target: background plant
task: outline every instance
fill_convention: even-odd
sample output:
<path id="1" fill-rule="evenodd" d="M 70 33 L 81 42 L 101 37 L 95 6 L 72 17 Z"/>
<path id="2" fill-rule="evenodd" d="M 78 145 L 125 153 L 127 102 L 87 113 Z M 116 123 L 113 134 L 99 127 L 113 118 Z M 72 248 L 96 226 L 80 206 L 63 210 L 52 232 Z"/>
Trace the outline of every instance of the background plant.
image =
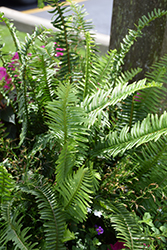
<path id="1" fill-rule="evenodd" d="M 147 74 L 146 78 L 133 83 L 133 78 L 141 71 L 140 67 L 126 72 L 120 72 L 124 57 L 137 37 L 141 36 L 142 29 L 156 18 L 166 15 L 166 11 L 157 10 L 141 18 L 135 30 L 130 30 L 123 42 L 119 51 L 110 51 L 103 57 L 99 56 L 93 37 L 90 31 L 91 25 L 84 20 L 85 14 L 76 4 L 71 6 L 75 13 L 75 17 L 65 15 L 67 8 L 56 0 L 51 2 L 54 8 L 52 12 L 54 16 L 53 25 L 61 31 L 55 34 L 43 29 L 36 29 L 32 35 L 27 34 L 23 43 L 18 40 L 16 29 L 1 13 L 1 21 L 5 22 L 10 31 L 16 47 L 16 52 L 7 54 L 1 51 L 1 59 L 6 72 L 7 79 L 11 79 L 8 88 L 4 88 L 5 78 L 1 76 L 2 87 L 1 106 L 2 134 L 6 132 L 0 142 L 2 155 L 1 162 L 0 183 L 2 187 L 0 195 L 1 199 L 1 249 L 90 249 L 106 249 L 119 240 L 123 242 L 128 249 L 147 249 L 149 244 L 154 249 L 165 249 L 166 239 L 166 170 L 166 144 L 167 120 L 164 83 L 166 82 L 166 56 L 157 64 L 153 65 L 152 71 Z M 8 130 L 10 124 L 13 116 L 12 124 L 15 129 L 14 141 Z M 10 114 L 6 120 L 3 111 L 10 107 Z M 81 45 L 85 47 L 84 52 L 80 53 Z M 35 44 L 38 38 L 42 44 Z M 87 212 L 92 210 L 91 215 Z"/>

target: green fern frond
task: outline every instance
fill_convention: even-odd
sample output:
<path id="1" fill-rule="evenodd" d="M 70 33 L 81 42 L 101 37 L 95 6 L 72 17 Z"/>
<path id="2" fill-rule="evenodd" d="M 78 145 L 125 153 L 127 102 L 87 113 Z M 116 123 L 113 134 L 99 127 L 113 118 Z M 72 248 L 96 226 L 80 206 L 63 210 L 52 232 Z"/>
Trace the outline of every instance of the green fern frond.
<path id="1" fill-rule="evenodd" d="M 136 170 L 138 178 L 140 178 L 143 174 L 148 173 L 149 170 L 154 168 L 154 165 L 157 165 L 166 164 L 164 160 L 166 157 L 167 142 L 167 138 L 164 136 L 161 137 L 163 138 L 159 138 L 156 142 L 150 142 L 145 145 L 142 147 L 140 155 L 136 155 L 136 157 L 137 163 L 141 166 L 136 169 Z M 161 182 L 161 178 L 156 178 L 159 185 Z M 156 175 L 160 174 L 159 173 L 159 171 L 155 171 Z M 165 179 L 165 176 L 162 177 Z"/>
<path id="2" fill-rule="evenodd" d="M 87 145 L 86 144 L 88 140 L 87 137 L 88 135 L 86 127 L 85 128 L 83 124 L 85 120 L 85 114 L 84 109 L 78 106 L 78 101 L 76 89 L 69 83 L 65 85 L 61 84 L 58 88 L 57 91 L 57 99 L 52 102 L 49 102 L 46 108 L 49 118 L 48 125 L 59 145 L 61 151 L 58 159 L 56 163 L 58 164 L 56 168 L 56 179 L 58 183 L 62 182 L 69 172 L 70 174 L 74 165 L 81 165 L 84 160 L 87 149 Z"/>
<path id="3" fill-rule="evenodd" d="M 112 88 L 112 84 L 113 84 L 110 79 L 111 79 L 110 75 L 113 68 L 114 59 L 115 53 L 116 55 L 116 50 L 110 50 L 105 56 L 101 57 L 94 55 L 94 57 L 92 61 L 90 61 L 92 70 L 91 71 L 91 76 L 89 80 L 89 81 L 93 82 L 93 89 L 96 91 L 98 89 L 104 89 L 108 90 L 108 89 Z M 90 86 L 91 87 L 92 89 L 92 86 Z"/>
<path id="4" fill-rule="evenodd" d="M 35 27 L 35 29 L 31 35 L 28 32 L 25 37 L 25 41 L 21 43 L 21 48 L 20 52 L 25 59 L 27 59 L 26 57 L 30 48 L 36 40 L 37 39 L 44 41 L 47 37 L 46 36 L 50 34 L 49 31 L 48 31 L 44 28 L 39 27 Z"/>
<path id="5" fill-rule="evenodd" d="M 166 154 L 167 148 L 167 140 L 166 136 L 162 136 L 162 138 L 160 138 L 155 142 L 150 142 L 140 148 L 139 152 L 134 154 L 131 158 L 131 160 L 135 166 L 134 170 L 133 170 L 138 181 L 134 183 L 135 187 L 136 194 L 138 194 L 138 203 L 146 209 L 155 214 L 157 213 L 157 209 L 162 206 L 163 202 L 164 204 L 166 203 L 165 198 L 162 203 L 162 200 L 163 193 L 166 193 L 167 183 L 166 171 L 167 167 L 166 160 L 167 152 Z M 134 188 L 133 183 L 130 188 L 132 189 Z M 135 183 L 139 183 L 139 185 L 135 185 Z M 142 194 L 141 192 L 142 189 Z"/>
<path id="6" fill-rule="evenodd" d="M 88 165 L 89 170 L 90 174 L 90 177 L 92 181 L 93 189 L 94 192 L 98 190 L 99 186 L 99 182 L 101 179 L 101 177 L 98 171 L 93 168 L 93 162 L 89 162 Z"/>
<path id="7" fill-rule="evenodd" d="M 80 168 L 77 172 L 73 172 L 73 175 L 69 175 L 59 187 L 58 190 L 60 194 L 63 198 L 63 204 L 64 210 L 71 219 L 76 221 L 78 222 L 82 222 L 86 219 L 87 213 L 87 208 L 91 202 L 92 197 L 90 195 L 93 193 L 92 188 L 92 183 L 89 172 L 88 168 Z"/>
<path id="8" fill-rule="evenodd" d="M 85 39 L 86 37 L 86 33 L 89 32 L 90 32 L 92 38 L 93 38 L 91 32 L 93 28 L 92 22 L 88 20 L 85 19 L 85 18 L 88 14 L 84 8 L 83 10 L 83 5 L 81 6 L 74 2 L 75 1 L 67 0 L 70 4 L 70 8 L 74 13 L 72 22 L 76 32 L 77 32 L 77 36 L 79 37 L 84 35 Z M 82 38 L 81 42 L 79 39 L 78 41 L 80 48 L 83 45 L 84 41 Z"/>
<path id="9" fill-rule="evenodd" d="M 56 162 L 56 164 L 57 164 L 55 173 L 56 175 L 56 181 L 58 186 L 61 185 L 64 180 L 68 175 L 72 173 L 73 168 L 76 162 L 76 154 L 75 145 L 72 145 L 72 141 L 68 146 L 67 142 L 65 145 L 64 143 L 63 149 L 62 149 L 58 159 Z"/>
<path id="10" fill-rule="evenodd" d="M 164 93 L 163 88 L 158 88 L 154 87 L 149 89 L 143 89 L 132 95 L 127 97 L 127 98 L 117 105 L 117 130 L 119 130 L 126 125 L 127 125 L 131 128 L 137 121 L 141 121 L 149 114 L 147 113 L 152 113 L 154 114 L 159 113 L 162 99 L 164 98 Z"/>
<path id="11" fill-rule="evenodd" d="M 147 71 L 146 76 L 148 80 L 148 81 L 153 80 L 157 82 L 166 83 L 167 81 L 167 54 L 165 55 L 157 62 L 153 64 L 150 68 L 150 72 L 148 72 Z"/>
<path id="12" fill-rule="evenodd" d="M 14 45 L 15 43 L 16 51 L 21 51 L 21 45 L 16 33 L 16 29 L 13 24 L 13 23 L 10 22 L 8 18 L 4 17 L 4 13 L 0 13 L 0 22 L 4 22 L 9 30 L 13 39 Z M 21 56 L 20 59 L 21 61 Z"/>
<path id="13" fill-rule="evenodd" d="M 29 193 L 33 195 L 35 195 L 37 202 L 41 219 L 44 223 L 45 241 L 46 246 L 45 244 L 46 249 L 51 250 L 65 250 L 64 244 L 63 241 L 63 237 L 65 229 L 65 219 L 64 215 L 62 211 L 62 207 L 59 203 L 59 200 L 57 196 L 58 196 L 50 184 L 42 178 L 40 178 L 37 181 L 33 179 L 28 181 L 27 184 L 22 185 L 20 188 L 23 192 Z"/>
<path id="14" fill-rule="evenodd" d="M 32 59 L 30 63 L 30 67 L 31 73 L 32 75 L 30 79 L 32 96 L 34 92 L 35 94 L 34 102 L 38 101 L 40 105 L 44 105 L 48 101 L 52 101 L 54 96 L 55 96 L 55 88 L 58 81 L 55 78 L 56 73 L 55 68 L 58 68 L 58 65 L 59 61 L 55 59 L 55 46 L 54 42 L 49 42 L 44 48 L 40 47 L 37 47 L 34 51 L 35 55 Z M 40 74 L 40 79 L 39 77 Z"/>
<path id="15" fill-rule="evenodd" d="M 107 154 L 112 155 L 115 157 L 116 155 L 125 153 L 125 151 L 141 145 L 150 141 L 156 141 L 162 136 L 167 134 L 167 114 L 165 111 L 159 118 L 158 115 L 151 115 L 149 114 L 141 123 L 139 122 L 134 125 L 129 132 L 129 126 L 125 126 L 119 133 L 115 131 L 108 135 L 107 138 L 97 144 L 94 149 L 90 154 L 92 156 L 97 156 L 102 153 L 103 154 Z"/>
<path id="16" fill-rule="evenodd" d="M 145 249 L 144 242 L 147 246 L 149 243 L 149 238 L 144 235 L 136 220 L 136 219 L 133 213 L 129 212 L 122 204 L 114 204 L 107 202 L 100 201 L 100 205 L 108 214 L 106 217 L 110 219 L 111 224 L 117 233 L 117 237 L 122 241 L 123 241 L 126 247 L 131 250 Z"/>
<path id="17" fill-rule="evenodd" d="M 11 208 L 12 202 L 7 202 L 2 205 L 1 210 L 2 218 L 4 219 L 5 223 L 2 234 L 0 240 L 1 245 L 5 245 L 7 241 L 12 241 L 14 245 L 14 250 L 20 249 L 23 250 L 36 250 L 38 249 L 34 247 L 39 243 L 34 243 L 32 244 L 27 242 L 31 236 L 32 235 L 27 235 L 27 234 L 30 229 L 28 228 L 26 228 L 22 229 L 22 221 L 23 217 L 22 216 L 20 217 L 19 209 L 12 212 Z"/>
<path id="18" fill-rule="evenodd" d="M 86 55 L 85 68 L 85 72 L 84 87 L 83 98 L 84 100 L 86 96 L 89 95 L 90 91 L 92 88 L 92 84 L 90 75 L 91 73 L 91 40 L 90 35 L 88 32 L 86 35 Z"/>
<path id="19" fill-rule="evenodd" d="M 93 125 L 95 122 L 98 116 L 102 116 L 102 112 L 108 107 L 112 105 L 112 106 L 121 101 L 122 100 L 126 99 L 128 95 L 130 95 L 133 93 L 142 89 L 146 89 L 150 87 L 155 87 L 155 86 L 159 87 L 162 86 L 158 83 L 153 82 L 148 85 L 146 83 L 146 79 L 145 79 L 135 83 L 128 85 L 128 83 L 123 85 L 122 87 L 122 84 L 117 85 L 114 89 L 111 89 L 107 92 L 103 90 L 98 90 L 94 95 L 88 96 L 84 99 L 83 106 L 84 106 L 89 118 L 88 121 L 89 126 Z"/>
<path id="20" fill-rule="evenodd" d="M 12 195 L 11 193 L 14 187 L 14 182 L 11 174 L 9 174 L 5 166 L 7 162 L 7 160 L 1 163 L 0 164 L 0 204 L 2 204 L 7 201 L 12 199 Z"/>
<path id="21" fill-rule="evenodd" d="M 58 0 L 54 1 L 49 1 L 54 9 L 48 13 L 52 13 L 57 18 L 51 22 L 55 28 L 56 28 L 61 31 L 60 32 L 58 36 L 58 40 L 57 41 L 64 50 L 63 56 L 62 59 L 61 69 L 59 73 L 62 78 L 67 75 L 70 75 L 72 71 L 72 64 L 73 58 L 70 53 L 69 39 L 68 36 L 68 29 L 70 29 L 71 28 L 68 20 L 66 16 L 64 15 L 69 11 L 68 9 L 64 4 L 63 2 L 59 2 Z"/>
<path id="22" fill-rule="evenodd" d="M 166 91 L 164 87 L 160 88 L 162 89 L 154 88 L 150 89 L 150 91 L 142 90 L 139 95 L 140 95 L 139 98 L 140 106 L 138 102 L 138 107 L 137 111 L 140 112 L 140 111 L 143 112 L 145 110 L 146 113 L 161 113 L 161 109 L 162 103 L 165 99 L 165 93 Z M 135 97 L 134 97 L 135 99 L 137 98 Z"/>
<path id="23" fill-rule="evenodd" d="M 137 68 L 135 69 L 131 69 L 131 71 L 127 71 L 123 73 L 122 71 L 120 75 L 116 80 L 117 82 L 123 84 L 125 84 L 134 78 L 137 74 L 141 72 L 142 70 L 141 68 Z"/>
<path id="24" fill-rule="evenodd" d="M 47 111 L 49 119 L 49 120 L 48 124 L 50 129 L 54 132 L 56 139 L 60 140 L 61 144 L 61 145 L 65 145 L 69 140 L 71 143 L 71 140 L 77 142 L 77 147 L 81 145 L 81 143 L 83 147 L 82 141 L 83 143 L 87 142 L 87 140 L 85 136 L 87 135 L 86 128 L 82 125 L 84 122 L 86 118 L 85 117 L 85 113 L 83 108 L 79 107 L 76 89 L 69 83 L 65 85 L 61 84 L 57 89 L 57 100 L 52 101 L 54 102 L 49 102 L 47 106 Z"/>

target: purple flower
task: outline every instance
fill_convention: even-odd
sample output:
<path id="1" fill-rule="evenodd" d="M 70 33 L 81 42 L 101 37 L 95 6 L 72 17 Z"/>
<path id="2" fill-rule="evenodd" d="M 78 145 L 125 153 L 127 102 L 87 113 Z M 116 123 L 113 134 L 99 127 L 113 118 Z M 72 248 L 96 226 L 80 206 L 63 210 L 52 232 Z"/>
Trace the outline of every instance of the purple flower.
<path id="1" fill-rule="evenodd" d="M 98 235 L 103 234 L 104 231 L 102 227 L 100 226 L 96 228 L 96 230 L 98 234 Z"/>

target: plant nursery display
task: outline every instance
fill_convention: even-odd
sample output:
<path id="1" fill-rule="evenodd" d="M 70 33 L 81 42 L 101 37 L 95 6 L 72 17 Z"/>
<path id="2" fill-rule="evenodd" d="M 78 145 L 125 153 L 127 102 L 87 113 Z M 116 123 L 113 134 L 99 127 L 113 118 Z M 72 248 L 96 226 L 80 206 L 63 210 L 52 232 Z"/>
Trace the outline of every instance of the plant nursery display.
<path id="1" fill-rule="evenodd" d="M 0 250 L 72 250 L 83 249 L 87 250 L 154 249 L 163 250 L 167 249 L 167 117 L 166 109 L 167 105 L 166 87 L 167 81 L 167 55 L 165 55 L 149 69 L 144 79 L 137 79 L 138 74 L 142 69 L 132 67 L 131 71 L 122 72 L 122 66 L 126 55 L 137 38 L 142 36 L 145 27 L 155 20 L 167 14 L 165 10 L 154 10 L 146 16 L 141 17 L 136 25 L 127 35 L 120 45 L 120 49 L 108 51 L 105 55 L 101 55 L 93 33 L 91 22 L 86 20 L 86 12 L 83 7 L 71 2 L 68 7 L 62 2 L 56 0 L 47 2 L 54 8 L 50 11 L 53 15 L 52 22 L 57 31 L 48 30 L 43 27 L 36 28 L 31 35 L 26 33 L 24 43 L 18 39 L 16 27 L 0 12 L 0 21 L 5 23 L 9 30 L 15 46 L 15 51 L 6 51 L 2 35 L 0 41 L 0 57 L 1 61 L 0 76 Z"/>

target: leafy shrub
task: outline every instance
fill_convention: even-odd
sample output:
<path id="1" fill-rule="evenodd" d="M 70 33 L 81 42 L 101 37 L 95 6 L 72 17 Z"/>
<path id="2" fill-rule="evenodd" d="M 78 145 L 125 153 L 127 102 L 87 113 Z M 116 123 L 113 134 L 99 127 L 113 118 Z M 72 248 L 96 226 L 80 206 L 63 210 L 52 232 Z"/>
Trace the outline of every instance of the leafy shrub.
<path id="1" fill-rule="evenodd" d="M 123 42 L 119 51 L 110 51 L 103 57 L 99 56 L 91 30 L 92 26 L 84 18 L 86 13 L 74 3 L 70 5 L 76 15 L 66 16 L 67 8 L 56 0 L 52 4 L 54 18 L 52 24 L 59 30 L 56 34 L 44 29 L 36 29 L 32 35 L 27 34 L 25 42 L 20 43 L 17 37 L 17 31 L 11 22 L 1 14 L 0 19 L 6 24 L 10 31 L 16 47 L 16 51 L 6 54 L 1 51 L 1 58 L 3 65 L 0 70 L 1 92 L 1 121 L 0 132 L 3 136 L 0 141 L 1 161 L 0 169 L 1 225 L 0 235 L 1 249 L 59 249 L 87 249 L 91 250 L 124 247 L 131 249 L 165 249 L 166 237 L 166 190 L 167 186 L 166 173 L 166 146 L 167 120 L 164 85 L 166 81 L 166 56 L 158 63 L 153 65 L 152 72 L 147 74 L 146 78 L 133 83 L 133 78 L 141 71 L 140 67 L 127 72 L 121 72 L 121 66 L 125 57 L 136 38 L 140 36 L 143 28 L 155 19 L 167 14 L 166 11 L 157 10 L 141 18 L 135 30 L 130 30 Z M 42 46 L 36 45 L 36 38 L 43 42 Z"/>

